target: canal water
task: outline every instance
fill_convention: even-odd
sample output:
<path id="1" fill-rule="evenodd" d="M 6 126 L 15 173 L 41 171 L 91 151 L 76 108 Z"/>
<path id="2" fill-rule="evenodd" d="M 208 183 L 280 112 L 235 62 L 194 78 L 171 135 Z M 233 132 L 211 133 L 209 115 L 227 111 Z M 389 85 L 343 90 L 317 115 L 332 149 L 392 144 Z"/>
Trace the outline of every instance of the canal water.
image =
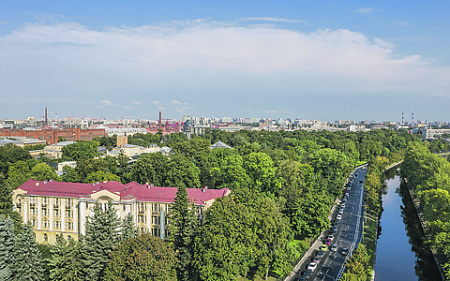
<path id="1" fill-rule="evenodd" d="M 396 169 L 387 172 L 386 193 L 382 196 L 383 206 L 383 211 L 380 220 L 379 237 L 377 247 L 375 270 L 375 281 L 415 281 L 419 280 L 428 281 L 436 281 L 441 280 L 432 256 L 430 251 L 423 243 L 423 235 L 420 224 L 414 211 L 414 207 L 409 200 L 406 187 L 401 184 L 400 178 L 396 173 Z"/>

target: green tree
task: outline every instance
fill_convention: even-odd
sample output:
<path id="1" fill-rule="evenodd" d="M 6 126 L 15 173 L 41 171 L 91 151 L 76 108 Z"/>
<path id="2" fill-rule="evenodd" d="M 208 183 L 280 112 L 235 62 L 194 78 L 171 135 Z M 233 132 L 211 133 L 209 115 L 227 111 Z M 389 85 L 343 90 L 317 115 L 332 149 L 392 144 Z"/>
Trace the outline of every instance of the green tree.
<path id="1" fill-rule="evenodd" d="M 65 161 L 77 161 L 80 159 L 85 158 L 89 158 L 91 159 L 98 155 L 97 148 L 98 150 L 99 144 L 99 143 L 95 141 L 77 141 L 62 148 L 62 154 L 63 152 L 62 159 Z"/>
<path id="2" fill-rule="evenodd" d="M 16 238 L 14 232 L 14 225 L 13 221 L 9 217 L 4 220 L 0 214 L 0 281 L 12 280 L 12 266 L 11 261 L 14 260 L 15 252 L 15 242 Z"/>
<path id="3" fill-rule="evenodd" d="M 121 241 L 123 242 L 129 239 L 135 238 L 137 235 L 137 230 L 133 221 L 133 217 L 131 213 L 128 213 L 125 219 L 122 220 L 121 231 Z"/>
<path id="4" fill-rule="evenodd" d="M 31 178 L 30 170 L 28 164 L 25 162 L 20 160 L 9 166 L 9 168 L 7 176 L 7 184 L 13 188 L 14 189 L 20 186 L 25 183 L 25 182 Z"/>
<path id="5" fill-rule="evenodd" d="M 98 204 L 94 207 L 93 216 L 88 218 L 86 225 L 86 231 L 85 242 L 86 248 L 84 260 L 87 270 L 87 278 L 90 280 L 101 280 L 104 275 L 105 267 L 109 259 L 109 255 L 117 245 L 120 240 L 119 230 L 120 226 L 120 221 L 117 215 L 117 211 L 110 201 L 108 203 Z"/>
<path id="6" fill-rule="evenodd" d="M 189 203 L 188 195 L 186 187 L 184 186 L 179 187 L 171 209 L 170 223 L 171 229 L 171 240 L 178 260 L 177 265 L 177 280 L 183 281 L 196 280 L 196 273 L 192 263 L 194 260 L 194 241 L 198 224 L 198 220 L 195 211 L 195 205 Z"/>
<path id="7" fill-rule="evenodd" d="M 59 178 L 58 176 L 53 169 L 48 164 L 44 163 L 40 163 L 36 165 L 31 169 L 31 176 L 33 179 L 41 181 L 53 179 L 54 180 L 58 180 Z"/>
<path id="8" fill-rule="evenodd" d="M 111 281 L 151 280 L 174 280 L 176 260 L 174 251 L 165 245 L 164 241 L 148 234 L 142 234 L 133 239 L 129 239 L 119 245 L 111 254 L 111 259 L 106 265 L 105 275 L 103 280 Z"/>
<path id="9" fill-rule="evenodd" d="M 267 154 L 259 152 L 260 153 L 251 153 L 245 156 L 244 155 L 244 160 L 243 165 L 251 179 L 251 186 L 255 191 L 260 192 L 266 192 L 274 194 L 276 195 L 281 187 L 281 183 L 279 179 L 275 177 L 276 169 L 271 158 Z"/>
<path id="10" fill-rule="evenodd" d="M 50 279 L 53 280 L 78 281 L 86 280 L 85 277 L 87 273 L 85 265 L 83 262 L 83 257 L 84 245 L 82 242 L 78 242 L 72 239 L 69 239 L 69 243 L 64 239 L 62 235 L 57 235 L 56 240 L 56 244 L 51 250 L 51 257 L 49 261 L 50 269 Z"/>
<path id="11" fill-rule="evenodd" d="M 108 181 L 116 181 L 120 182 L 120 177 L 114 174 L 108 172 L 102 171 L 98 171 L 88 174 L 84 181 L 84 182 L 89 183 L 99 182 Z"/>
<path id="12" fill-rule="evenodd" d="M 23 281 L 28 280 L 34 281 L 32 280 L 40 281 L 44 279 L 44 270 L 42 260 L 31 224 L 29 222 L 23 226 L 23 232 L 20 234 L 18 234 L 15 243 L 15 248 L 14 257 L 12 260 L 12 265 L 11 267 L 13 275 L 13 280 Z"/>

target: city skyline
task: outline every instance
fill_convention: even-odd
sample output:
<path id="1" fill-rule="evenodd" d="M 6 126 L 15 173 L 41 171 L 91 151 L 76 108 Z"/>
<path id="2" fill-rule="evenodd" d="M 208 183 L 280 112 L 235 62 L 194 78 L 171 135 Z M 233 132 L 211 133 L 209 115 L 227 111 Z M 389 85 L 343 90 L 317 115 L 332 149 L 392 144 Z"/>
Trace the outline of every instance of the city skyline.
<path id="1" fill-rule="evenodd" d="M 167 118 L 179 119 L 186 114 L 193 116 L 242 116 L 295 118 L 323 120 L 355 120 L 399 121 L 401 112 L 405 112 L 407 118 L 414 111 L 417 120 L 449 121 L 448 108 L 450 104 L 450 67 L 448 17 L 444 14 L 450 7 L 450 3 L 443 1 L 424 3 L 417 1 L 375 2 L 348 1 L 341 3 L 294 1 L 237 2 L 211 3 L 202 0 L 190 4 L 174 0 L 170 4 L 133 1 L 122 3 L 77 1 L 72 3 L 45 0 L 37 2 L 29 1 L 6 1 L 0 15 L 0 91 L 1 95 L 0 118 L 23 118 L 42 115 L 42 108 L 49 106 L 49 115 L 72 116 L 82 115 L 111 118 L 129 116 L 138 119 L 153 118 L 161 109 Z"/>

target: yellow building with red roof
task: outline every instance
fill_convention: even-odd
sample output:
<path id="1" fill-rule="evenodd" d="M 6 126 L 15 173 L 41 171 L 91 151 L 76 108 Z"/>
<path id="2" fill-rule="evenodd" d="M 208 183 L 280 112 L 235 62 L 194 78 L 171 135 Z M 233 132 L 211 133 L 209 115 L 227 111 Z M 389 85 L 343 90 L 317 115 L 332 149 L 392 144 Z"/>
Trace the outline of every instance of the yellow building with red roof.
<path id="1" fill-rule="evenodd" d="M 87 218 L 93 214 L 93 208 L 96 203 L 107 204 L 109 200 L 117 210 L 118 215 L 122 220 L 131 213 L 139 233 L 146 232 L 164 239 L 169 235 L 167 218 L 170 211 L 170 207 L 176 197 L 177 187 L 159 187 L 148 184 L 142 185 L 135 182 L 124 184 L 114 181 L 89 184 L 85 183 L 69 183 L 63 182 L 29 180 L 21 186 L 13 191 L 13 201 L 15 210 L 19 213 L 24 221 L 30 221 L 33 226 L 37 242 L 42 243 L 56 243 L 56 235 L 63 234 L 64 237 L 77 239 L 80 234 L 84 236 Z M 203 212 L 218 198 L 226 196 L 231 192 L 227 187 L 219 190 L 203 188 L 204 189 L 187 188 L 188 197 L 196 206 L 198 215 L 202 216 Z"/>

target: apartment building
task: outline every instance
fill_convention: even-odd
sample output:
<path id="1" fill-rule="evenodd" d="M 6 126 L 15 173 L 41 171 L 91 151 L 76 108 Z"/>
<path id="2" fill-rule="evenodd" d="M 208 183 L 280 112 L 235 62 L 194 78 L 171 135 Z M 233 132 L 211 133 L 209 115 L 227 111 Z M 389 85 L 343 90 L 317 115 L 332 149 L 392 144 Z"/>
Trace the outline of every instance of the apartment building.
<path id="1" fill-rule="evenodd" d="M 77 240 L 80 234 L 85 235 L 87 218 L 92 215 L 95 204 L 107 204 L 110 200 L 122 220 L 130 213 L 133 217 L 139 233 L 146 232 L 163 239 L 169 235 L 167 218 L 170 213 L 170 207 L 176 197 L 177 187 L 159 187 L 148 184 L 142 185 L 135 182 L 124 184 L 113 181 L 90 184 L 82 183 L 68 183 L 62 182 L 29 180 L 21 186 L 13 191 L 13 201 L 15 210 L 20 214 L 23 220 L 31 222 L 35 233 L 37 242 L 55 244 L 57 235 L 62 235 L 66 238 L 73 238 Z M 217 198 L 226 196 L 232 191 L 226 188 L 218 190 L 203 188 L 204 189 L 188 188 L 188 198 L 195 204 L 197 214 L 202 217 L 205 210 L 210 207 Z"/>

